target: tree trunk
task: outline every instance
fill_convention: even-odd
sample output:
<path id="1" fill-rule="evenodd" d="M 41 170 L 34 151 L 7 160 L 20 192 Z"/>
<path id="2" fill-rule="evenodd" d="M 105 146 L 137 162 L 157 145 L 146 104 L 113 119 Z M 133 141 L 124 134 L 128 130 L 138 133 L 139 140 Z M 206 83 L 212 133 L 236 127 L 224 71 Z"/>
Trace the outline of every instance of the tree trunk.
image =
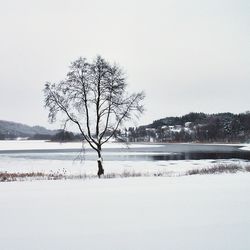
<path id="1" fill-rule="evenodd" d="M 98 153 L 98 161 L 97 159 L 98 166 L 98 170 L 97 174 L 100 179 L 100 176 L 104 174 L 104 171 L 102 163 L 101 150 L 99 150 Z"/>

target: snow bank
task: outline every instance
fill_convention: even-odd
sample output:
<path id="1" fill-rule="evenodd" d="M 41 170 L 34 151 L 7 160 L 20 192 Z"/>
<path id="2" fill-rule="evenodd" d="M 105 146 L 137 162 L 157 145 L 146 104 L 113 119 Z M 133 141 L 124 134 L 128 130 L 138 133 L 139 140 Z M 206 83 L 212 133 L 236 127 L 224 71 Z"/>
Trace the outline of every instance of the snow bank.
<path id="1" fill-rule="evenodd" d="M 99 249 L 118 250 L 147 250 L 151 249 L 164 250 L 168 249 L 181 250 L 209 250 L 213 249 L 228 250 L 250 250 L 250 240 L 249 236 L 250 226 L 250 195 L 250 174 L 229 175 L 192 176 L 173 178 L 160 177 L 156 178 L 140 178 L 88 180 L 84 181 L 47 181 L 0 183 L 0 216 L 1 220 L 0 231 L 1 250 L 40 250 L 45 249 L 62 250 L 71 249 L 78 250 L 82 249 L 95 250 Z"/>
<path id="2" fill-rule="evenodd" d="M 239 149 L 243 150 L 250 151 L 250 144 L 245 144 L 241 145 L 244 146 Z"/>

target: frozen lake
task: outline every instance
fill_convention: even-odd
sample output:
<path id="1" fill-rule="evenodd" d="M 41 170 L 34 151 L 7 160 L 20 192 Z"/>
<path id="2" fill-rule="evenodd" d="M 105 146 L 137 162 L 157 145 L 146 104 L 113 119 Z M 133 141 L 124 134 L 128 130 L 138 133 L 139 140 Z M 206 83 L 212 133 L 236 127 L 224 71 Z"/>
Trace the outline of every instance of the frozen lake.
<path id="1" fill-rule="evenodd" d="M 189 168 L 202 166 L 219 163 L 229 163 L 236 162 L 244 164 L 250 162 L 250 151 L 241 149 L 243 145 L 194 144 L 157 144 L 137 143 L 131 144 L 111 143 L 107 143 L 103 149 L 104 166 L 105 170 L 117 172 L 122 171 L 125 169 L 142 171 L 157 171 L 163 170 L 175 171 Z M 83 145 L 80 143 L 62 143 L 38 141 L 0 141 L 0 171 L 16 172 L 35 171 L 60 171 L 65 168 L 69 173 L 92 172 L 96 172 L 96 163 L 97 157 L 95 152 L 87 145 Z"/>

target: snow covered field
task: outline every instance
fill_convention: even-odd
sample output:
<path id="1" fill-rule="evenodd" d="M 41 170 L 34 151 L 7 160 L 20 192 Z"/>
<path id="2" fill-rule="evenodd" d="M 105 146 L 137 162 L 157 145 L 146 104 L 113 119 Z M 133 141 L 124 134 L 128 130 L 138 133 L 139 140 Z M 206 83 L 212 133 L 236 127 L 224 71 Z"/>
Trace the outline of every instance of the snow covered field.
<path id="1" fill-rule="evenodd" d="M 105 173 L 121 173 L 125 171 L 145 173 L 169 172 L 169 177 L 151 177 L 103 179 L 94 179 L 47 181 L 0 182 L 0 250 L 7 250 L 72 250 L 84 249 L 91 250 L 145 250 L 149 249 L 170 250 L 246 250 L 250 249 L 250 240 L 248 236 L 250 229 L 250 172 L 231 174 L 183 176 L 177 177 L 188 170 L 213 166 L 217 164 L 227 164 L 236 163 L 242 166 L 249 165 L 249 161 L 237 159 L 167 160 L 134 160 L 128 157 L 128 160 L 111 160 L 104 161 Z M 96 160 L 75 161 L 70 160 L 77 152 L 59 151 L 51 154 L 35 152 L 0 154 L 0 171 L 12 173 L 19 172 L 65 173 L 69 175 L 90 174 L 96 174 Z M 82 146 L 78 143 L 60 144 L 59 143 L 0 141 L 0 150 L 78 149 Z M 142 144 L 146 148 L 151 146 L 150 150 L 125 152 L 111 151 L 106 152 L 106 156 L 119 154 L 138 155 L 152 155 L 157 154 L 157 150 L 150 151 L 154 147 L 161 147 L 161 145 L 150 145 Z M 117 143 L 105 145 L 108 148 L 127 147 Z M 143 146 L 138 144 L 132 145 L 135 149 Z M 245 145 L 244 150 L 249 150 L 249 146 Z M 88 151 L 87 155 L 94 153 Z"/>
<path id="2" fill-rule="evenodd" d="M 233 174 L 177 177 L 147 177 L 119 179 L 94 179 L 90 180 L 17 182 L 7 183 L 0 183 L 0 250 L 42 250 L 46 249 L 61 250 L 77 249 L 128 250 L 145 250 L 149 249 L 166 250 L 213 250 L 250 250 L 250 240 L 249 236 L 250 226 L 250 173 L 245 173 Z"/>

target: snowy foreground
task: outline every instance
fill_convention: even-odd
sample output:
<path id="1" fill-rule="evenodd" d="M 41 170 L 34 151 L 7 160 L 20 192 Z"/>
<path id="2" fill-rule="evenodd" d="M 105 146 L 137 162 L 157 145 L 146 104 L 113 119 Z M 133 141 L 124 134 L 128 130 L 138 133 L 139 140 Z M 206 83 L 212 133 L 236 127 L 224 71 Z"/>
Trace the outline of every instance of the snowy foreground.
<path id="1" fill-rule="evenodd" d="M 52 181 L 42 180 L 7 182 L 0 182 L 0 250 L 78 250 L 83 249 L 90 250 L 94 249 L 109 250 L 145 250 L 149 249 L 170 250 L 250 250 L 250 239 L 248 235 L 250 231 L 250 172 L 239 172 L 235 174 L 181 176 L 188 170 L 210 167 L 220 164 L 235 164 L 243 167 L 249 165 L 249 161 L 237 159 L 199 160 L 187 160 L 160 161 L 110 160 L 104 162 L 105 174 L 111 173 L 136 172 L 153 175 L 166 170 L 171 177 L 143 177 L 104 179 L 81 179 Z M 19 173 L 35 172 L 50 173 L 63 173 L 67 175 L 96 174 L 96 161 L 90 160 L 79 161 L 68 160 L 75 152 L 56 152 L 43 159 L 39 153 L 23 154 L 17 152 L 13 154 L 2 154 L 0 158 L 0 172 Z M 27 150 L 80 148 L 81 144 L 65 144 L 37 142 L 0 142 L 0 150 Z M 144 154 L 156 154 L 152 152 L 132 152 L 133 155 Z M 106 146 L 118 148 L 119 144 L 109 144 Z M 250 150 L 249 145 L 244 145 L 243 150 Z M 161 145 L 150 145 L 150 147 L 161 147 Z M 137 147 L 142 145 L 131 145 Z"/>
<path id="2" fill-rule="evenodd" d="M 7 250 L 23 249 L 27 250 L 50 249 L 56 250 L 85 249 L 119 250 L 126 249 L 144 250 L 148 249 L 167 250 L 213 250 L 245 250 L 250 249 L 250 240 L 249 236 L 250 226 L 250 173 L 176 177 L 149 177 L 117 179 L 101 179 L 62 181 L 44 181 L 22 182 L 0 183 L 0 250 Z"/>

